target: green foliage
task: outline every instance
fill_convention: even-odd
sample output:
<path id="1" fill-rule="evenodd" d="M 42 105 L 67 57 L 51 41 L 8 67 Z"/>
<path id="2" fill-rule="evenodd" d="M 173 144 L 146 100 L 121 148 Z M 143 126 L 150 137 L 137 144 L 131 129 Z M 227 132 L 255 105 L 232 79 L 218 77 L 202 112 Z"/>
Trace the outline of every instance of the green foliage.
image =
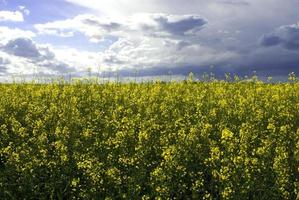
<path id="1" fill-rule="evenodd" d="M 0 84 L 0 199 L 295 199 L 299 197 L 299 83 L 291 76 L 293 83 L 266 84 L 259 81 L 247 82 L 232 82 L 218 81 L 195 83 L 191 74 L 187 82 L 127 84 L 109 83 L 102 85 L 78 82 L 70 84 L 60 82 L 42 85 L 34 84 Z"/>

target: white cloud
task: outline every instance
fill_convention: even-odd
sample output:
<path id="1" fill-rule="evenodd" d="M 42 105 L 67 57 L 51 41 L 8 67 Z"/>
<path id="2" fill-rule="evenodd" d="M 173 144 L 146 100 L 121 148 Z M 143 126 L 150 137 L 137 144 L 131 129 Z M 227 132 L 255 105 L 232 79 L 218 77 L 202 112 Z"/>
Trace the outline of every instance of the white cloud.
<path id="1" fill-rule="evenodd" d="M 86 72 L 88 68 L 89 69 L 90 69 L 94 72 L 98 71 L 100 66 L 100 55 L 102 54 L 92 52 L 84 51 L 80 51 L 76 49 L 68 47 L 52 47 L 51 50 L 55 53 L 57 60 L 61 60 L 69 66 L 74 68 L 77 72 Z M 103 66 L 101 70 L 106 70 Z"/>
<path id="2" fill-rule="evenodd" d="M 39 34 L 58 35 L 56 36 L 67 37 L 72 37 L 77 32 L 82 33 L 88 37 L 93 41 L 100 40 L 106 33 L 107 35 L 107 31 L 113 31 L 115 24 L 106 19 L 99 19 L 94 16 L 90 15 L 80 15 L 71 19 L 57 21 L 51 22 L 44 24 L 39 24 L 35 25 L 35 27 L 38 31 Z"/>
<path id="3" fill-rule="evenodd" d="M 275 28 L 288 24 L 293 24 L 298 21 L 298 0 L 288 0 L 281 2 L 274 0 L 213 0 L 209 1 L 203 0 L 157 0 L 108 0 L 95 1 L 91 0 L 64 0 L 72 3 L 89 8 L 89 14 L 79 15 L 72 18 L 35 25 L 37 36 L 33 32 L 0 27 L 0 47 L 2 47 L 2 56 L 0 60 L 0 72 L 11 71 L 13 63 L 17 63 L 48 70 L 52 69 L 61 72 L 73 70 L 80 73 L 91 67 L 95 73 L 100 65 L 101 70 L 115 69 L 132 71 L 136 70 L 183 68 L 187 66 L 198 66 L 198 68 L 211 65 L 222 66 L 234 65 L 236 70 L 243 70 L 238 68 L 244 64 L 252 63 L 255 58 L 260 56 L 260 61 L 270 56 L 270 49 L 276 48 L 261 48 L 256 40 L 266 33 L 274 33 L 279 36 L 280 45 L 289 49 L 294 47 L 281 43 L 281 39 L 295 42 L 295 48 L 298 50 L 297 38 L 298 34 L 291 32 L 297 28 L 285 25 L 282 31 L 278 33 Z M 53 35 L 69 38 L 61 46 L 43 45 L 34 42 L 35 37 L 40 37 L 44 39 Z M 70 44 L 71 38 L 77 39 L 84 35 L 90 42 L 100 44 L 89 44 L 83 49 L 100 47 L 101 51 L 97 52 L 82 51 L 78 46 Z M 19 7 L 19 11 L 25 16 L 30 13 L 25 7 Z M 44 58 L 49 52 L 53 54 L 53 57 Z M 111 44 L 106 41 L 113 38 Z M 23 48 L 30 50 L 27 54 Z M 295 52 L 292 59 L 296 61 L 295 56 Z"/>
<path id="4" fill-rule="evenodd" d="M 29 15 L 30 13 L 30 11 L 24 6 L 18 6 L 18 10 L 14 11 L 12 11 L 0 10 L 0 22 L 6 21 L 15 22 L 23 22 L 24 20 L 24 15 Z"/>
<path id="5" fill-rule="evenodd" d="M 34 26 L 38 31 L 41 34 L 57 35 L 63 37 L 72 37 L 77 32 L 81 33 L 90 39 L 91 42 L 101 42 L 105 36 L 130 37 L 133 35 L 136 36 L 159 37 L 180 37 L 186 35 L 191 36 L 196 34 L 204 27 L 207 22 L 207 20 L 197 15 L 180 15 L 152 14 L 144 13 L 142 14 L 136 14 L 129 17 L 125 20 L 123 18 L 119 18 L 97 17 L 93 15 L 81 15 L 77 16 L 72 19 L 63 20 L 51 22 L 44 24 L 38 24 Z"/>
<path id="6" fill-rule="evenodd" d="M 11 29 L 7 27 L 0 27 L 0 75 L 16 74 L 20 74 L 29 75 L 35 73 L 50 74 L 65 73 L 63 72 L 73 71 L 74 69 L 69 66 L 61 60 L 57 59 L 55 54 L 53 52 L 50 45 L 44 45 L 38 44 L 32 40 L 35 36 L 35 34 L 29 31 L 25 31 L 20 29 Z"/>
<path id="7" fill-rule="evenodd" d="M 14 30 L 7 27 L 0 26 L 0 76 L 24 75 L 27 76 L 34 74 L 39 74 L 47 76 L 79 72 L 86 71 L 88 67 L 94 67 L 93 71 L 95 71 L 99 60 L 99 55 L 96 53 L 79 51 L 68 47 L 54 47 L 49 44 L 39 44 L 34 41 L 36 34 L 32 32 L 16 28 Z"/>
<path id="8" fill-rule="evenodd" d="M 0 22 L 3 21 L 7 21 L 22 22 L 24 21 L 23 13 L 20 11 L 0 11 Z"/>
<path id="9" fill-rule="evenodd" d="M 110 48 L 102 54 L 102 62 L 114 69 L 148 69 L 162 66 L 169 69 L 177 67 L 196 66 L 200 67 L 210 65 L 211 63 L 218 64 L 238 57 L 237 53 L 226 51 L 220 51 L 204 46 L 197 44 L 189 44 L 189 43 L 182 45 L 182 41 L 174 40 L 167 40 L 167 42 L 161 38 L 149 38 L 145 37 L 145 38 L 138 40 L 121 39 L 110 46 Z"/>
<path id="10" fill-rule="evenodd" d="M 29 15 L 30 13 L 30 11 L 24 6 L 20 6 L 18 7 L 20 11 L 24 13 L 25 15 Z"/>
<path id="11" fill-rule="evenodd" d="M 133 14 L 142 13 L 166 13 L 176 15 L 188 14 L 193 13 L 200 13 L 205 16 L 209 18 L 215 17 L 219 19 L 225 17 L 229 15 L 232 16 L 232 12 L 243 13 L 247 8 L 241 8 L 251 4 L 251 2 L 255 3 L 259 0 L 250 0 L 252 1 L 244 0 L 188 0 L 187 2 L 184 0 L 143 0 L 142 3 L 138 0 L 103 0 L 99 1 L 89 0 L 65 0 L 65 1 L 88 8 L 94 11 L 94 13 L 104 16 L 106 15 L 120 17 L 126 17 Z M 266 1 L 271 1 L 269 0 L 263 0 Z"/>
<path id="12" fill-rule="evenodd" d="M 24 30 L 17 28 L 12 29 L 4 26 L 0 26 L 0 46 L 6 43 L 10 40 L 21 37 L 26 38 L 33 38 L 37 35 L 34 32 L 30 31 Z"/>
<path id="13" fill-rule="evenodd" d="M 89 38 L 91 42 L 97 42 L 104 41 L 106 36 L 113 36 L 119 39 L 106 50 L 100 53 L 83 52 L 73 49 L 67 48 L 67 52 L 64 48 L 55 50 L 57 56 L 72 66 L 77 66 L 77 70 L 86 70 L 86 66 L 94 66 L 93 71 L 97 71 L 97 66 L 103 66 L 101 70 L 105 70 L 112 69 L 112 70 L 147 69 L 164 66 L 170 68 L 180 66 L 196 66 L 210 65 L 211 62 L 215 64 L 225 62 L 237 56 L 233 51 L 219 50 L 207 46 L 201 45 L 197 38 L 201 34 L 201 30 L 206 27 L 207 20 L 199 15 L 192 14 L 186 15 L 171 15 L 159 13 L 140 13 L 127 17 L 126 19 L 115 17 L 110 18 L 106 17 L 97 17 L 93 15 L 80 15 L 71 19 L 64 20 L 35 25 L 36 28 L 40 34 L 55 34 L 63 37 L 68 36 L 70 37 L 79 32 Z"/>

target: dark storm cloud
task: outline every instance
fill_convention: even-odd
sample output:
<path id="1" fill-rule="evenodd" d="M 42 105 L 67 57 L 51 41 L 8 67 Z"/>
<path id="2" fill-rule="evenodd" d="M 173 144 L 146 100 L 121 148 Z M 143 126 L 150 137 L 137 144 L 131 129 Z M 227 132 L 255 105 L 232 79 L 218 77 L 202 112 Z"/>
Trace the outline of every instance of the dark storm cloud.
<path id="1" fill-rule="evenodd" d="M 254 70 L 258 75 L 267 77 L 268 76 L 286 76 L 294 71 L 298 76 L 299 72 L 299 51 L 289 51 L 288 49 L 278 48 L 259 48 L 254 52 L 242 56 L 239 60 L 232 63 L 234 67 L 235 72 L 241 75 L 250 75 Z"/>
<path id="2" fill-rule="evenodd" d="M 119 78 L 134 77 L 138 77 L 142 79 L 142 77 L 159 77 L 163 78 L 160 80 L 170 80 L 175 77 L 178 76 L 187 78 L 190 73 L 193 73 L 196 78 L 199 79 L 203 79 L 204 76 L 209 75 L 210 77 L 214 77 L 218 79 L 224 79 L 226 74 L 230 73 L 228 74 L 234 75 L 234 71 L 231 68 L 231 66 L 224 65 L 218 65 L 214 67 L 209 66 L 205 65 L 200 66 L 198 65 L 179 65 L 168 67 L 170 66 L 162 65 L 163 64 L 154 67 L 146 68 L 145 68 L 137 70 L 133 70 L 128 68 L 117 71 L 117 74 L 121 77 Z M 115 72 L 104 71 L 106 72 L 102 73 L 107 77 L 112 77 L 116 78 Z"/>
<path id="3" fill-rule="evenodd" d="M 41 55 L 39 51 L 36 46 L 31 39 L 25 38 L 17 38 L 11 40 L 2 48 L 3 50 L 4 51 L 10 54 L 12 54 L 16 56 L 28 58 L 35 58 L 41 56 Z"/>
<path id="4" fill-rule="evenodd" d="M 271 46 L 280 45 L 285 48 L 291 50 L 299 50 L 299 22 L 298 24 L 282 26 L 276 29 L 271 33 L 265 34 L 261 39 L 261 45 L 268 47 Z"/>
<path id="5" fill-rule="evenodd" d="M 220 0 L 219 3 L 231 5 L 243 6 L 247 6 L 251 4 L 250 3 L 244 0 Z"/>
<path id="6" fill-rule="evenodd" d="M 162 30 L 166 32 L 170 33 L 174 35 L 184 35 L 189 31 L 196 30 L 200 30 L 206 23 L 207 25 L 207 20 L 204 19 L 199 16 L 195 15 L 187 15 L 178 17 L 173 19 L 172 20 L 170 16 L 162 15 L 160 16 L 155 16 L 154 19 L 159 25 Z"/>
<path id="7" fill-rule="evenodd" d="M 1 50 L 7 53 L 15 56 L 27 58 L 36 61 L 50 60 L 55 58 L 55 54 L 48 49 L 50 48 L 37 46 L 37 45 L 32 39 L 26 38 L 14 38 L 16 39 L 12 39 L 5 44 L 0 50 Z"/>
<path id="8" fill-rule="evenodd" d="M 205 74 L 210 76 L 212 75 L 218 79 L 224 79 L 226 74 L 230 74 L 231 78 L 236 75 L 242 77 L 250 77 L 256 75 L 260 78 L 265 80 L 269 77 L 281 77 L 279 76 L 287 77 L 291 72 L 295 72 L 297 76 L 299 73 L 299 69 L 297 64 L 299 59 L 289 60 L 282 62 L 274 63 L 274 62 L 267 66 L 270 62 L 265 65 L 258 63 L 254 66 L 246 64 L 236 65 L 225 64 L 225 63 L 213 66 L 214 67 L 205 65 L 201 66 L 195 65 L 187 65 L 167 67 L 162 65 L 150 68 L 146 68 L 138 70 L 138 71 L 130 69 L 123 69 L 117 72 L 121 75 L 119 76 L 127 77 L 131 77 L 136 76 L 140 77 L 147 76 L 165 76 L 177 75 L 188 76 L 191 72 L 198 78 L 202 78 Z M 285 64 L 284 68 L 280 67 Z M 105 74 L 109 74 L 108 70 Z"/>
<path id="9" fill-rule="evenodd" d="M 280 44 L 282 42 L 283 42 L 281 38 L 280 37 L 273 34 L 267 34 L 263 36 L 262 35 L 261 41 L 262 42 L 260 42 L 262 46 L 267 46 L 265 47 L 274 46 Z"/>
<path id="10" fill-rule="evenodd" d="M 116 30 L 120 28 L 121 28 L 122 24 L 116 22 L 106 21 L 108 22 L 100 21 L 98 18 L 91 16 L 87 17 L 86 17 L 82 19 L 82 22 L 85 24 L 89 24 L 87 25 L 98 27 L 108 31 Z"/>

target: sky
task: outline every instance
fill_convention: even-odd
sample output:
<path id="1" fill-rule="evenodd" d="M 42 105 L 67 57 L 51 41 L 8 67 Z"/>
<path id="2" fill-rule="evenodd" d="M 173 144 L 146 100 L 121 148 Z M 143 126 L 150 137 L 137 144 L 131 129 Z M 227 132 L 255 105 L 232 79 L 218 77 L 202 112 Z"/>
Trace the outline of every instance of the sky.
<path id="1" fill-rule="evenodd" d="M 221 76 L 225 73 L 242 76 L 256 74 L 262 77 L 274 77 L 281 78 L 286 77 L 292 72 L 299 73 L 299 0 L 160 0 L 47 0 L 0 0 L 0 80 L 5 80 L 11 77 L 24 77 L 41 76 L 45 77 L 62 76 L 82 77 L 89 73 L 102 74 L 117 73 L 121 76 L 130 76 L 138 74 L 138 76 L 180 75 L 184 76 L 192 72 L 198 76 L 206 72 Z"/>

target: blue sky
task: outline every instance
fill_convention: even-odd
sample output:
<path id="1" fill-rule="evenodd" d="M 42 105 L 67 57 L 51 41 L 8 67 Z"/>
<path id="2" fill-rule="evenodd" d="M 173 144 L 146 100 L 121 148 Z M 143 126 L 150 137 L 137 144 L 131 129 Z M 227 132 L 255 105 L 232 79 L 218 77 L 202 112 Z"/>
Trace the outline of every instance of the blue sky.
<path id="1" fill-rule="evenodd" d="M 205 72 L 212 72 L 217 75 L 222 75 L 227 72 L 240 75 L 250 75 L 255 71 L 259 76 L 285 77 L 292 72 L 299 74 L 299 0 L 208 0 L 143 0 L 141 4 L 139 0 L 84 0 L 32 0 L 28 1 L 12 0 L 0 0 L 0 80 L 13 76 L 38 74 L 42 76 L 65 75 L 81 76 L 90 70 L 95 73 L 103 73 L 109 71 L 117 71 L 122 75 L 133 75 L 136 71 L 143 76 L 163 75 L 170 73 L 176 75 L 185 75 L 191 72 L 198 74 Z"/>

